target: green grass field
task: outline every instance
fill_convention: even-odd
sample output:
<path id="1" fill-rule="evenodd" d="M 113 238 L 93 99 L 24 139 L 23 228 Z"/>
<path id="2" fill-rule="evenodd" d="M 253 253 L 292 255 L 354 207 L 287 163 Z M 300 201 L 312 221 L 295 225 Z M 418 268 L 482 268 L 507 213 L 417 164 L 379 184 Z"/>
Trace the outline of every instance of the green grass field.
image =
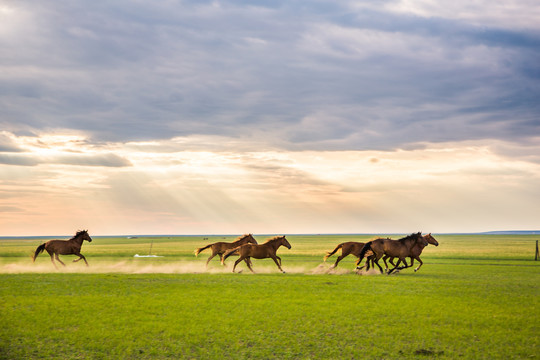
<path id="1" fill-rule="evenodd" d="M 55 270 L 47 254 L 41 254 L 34 265 L 29 257 L 42 240 L 0 239 L 0 359 L 162 359 L 166 358 L 207 359 L 457 359 L 538 359 L 540 261 L 534 262 L 535 236 L 435 235 L 441 246 L 427 246 L 422 257 L 424 265 L 418 273 L 409 268 L 395 275 L 358 275 L 352 271 L 355 259 L 351 257 L 342 261 L 336 272 L 325 273 L 336 256 L 323 263 L 323 256 L 340 242 L 369 240 L 372 236 L 287 236 L 293 249 L 279 249 L 286 274 L 281 274 L 270 259 L 253 261 L 256 274 L 252 274 L 241 263 L 242 274 L 230 274 L 235 257 L 231 258 L 224 270 L 215 258 L 206 272 L 204 265 L 209 251 L 194 257 L 193 250 L 210 242 L 232 241 L 235 237 L 186 237 L 94 238 L 93 243 L 84 243 L 82 251 L 91 266 L 87 268 L 83 262 L 71 263 L 72 256 L 62 256 L 67 268 Z M 157 258 L 134 258 L 133 254 L 147 254 L 152 241 L 152 253 L 164 256 Z"/>

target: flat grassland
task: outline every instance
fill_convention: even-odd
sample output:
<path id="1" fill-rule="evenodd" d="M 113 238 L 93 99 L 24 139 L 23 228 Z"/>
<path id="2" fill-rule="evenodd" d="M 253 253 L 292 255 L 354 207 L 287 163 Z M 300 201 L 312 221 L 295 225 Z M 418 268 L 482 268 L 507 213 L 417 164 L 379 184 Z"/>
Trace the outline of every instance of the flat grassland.
<path id="1" fill-rule="evenodd" d="M 326 272 L 339 253 L 323 264 L 322 257 L 340 242 L 370 240 L 370 235 L 305 235 L 287 236 L 293 249 L 279 249 L 286 274 L 281 274 L 270 259 L 253 260 L 255 275 L 240 263 L 241 274 L 230 273 L 235 257 L 230 258 L 225 269 L 215 257 L 207 270 L 204 265 L 209 253 L 208 249 L 195 258 L 193 250 L 210 242 L 233 241 L 234 237 L 118 237 L 95 237 L 92 243 L 84 243 L 82 250 L 91 266 L 86 268 L 84 262 L 70 263 L 74 256 L 60 256 L 68 266 L 56 271 L 45 252 L 33 264 L 29 256 L 44 239 L 0 239 L 0 359 L 179 359 L 419 359 L 538 359 L 540 306 L 539 300 L 540 262 L 534 262 L 535 241 L 539 236 L 513 235 L 435 235 L 441 246 L 427 246 L 422 257 L 424 265 L 418 273 L 408 268 L 393 276 L 353 273 L 355 259 L 351 256 L 342 261 L 336 271 Z M 134 254 L 148 254 L 151 243 L 153 253 L 164 257 L 134 258 Z M 261 242 L 266 237 L 254 236 Z"/>

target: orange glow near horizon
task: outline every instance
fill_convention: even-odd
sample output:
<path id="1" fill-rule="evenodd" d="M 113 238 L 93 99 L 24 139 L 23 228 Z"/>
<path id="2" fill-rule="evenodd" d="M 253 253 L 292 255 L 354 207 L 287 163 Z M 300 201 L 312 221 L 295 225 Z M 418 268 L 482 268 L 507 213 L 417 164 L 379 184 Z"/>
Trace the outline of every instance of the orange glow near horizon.
<path id="1" fill-rule="evenodd" d="M 415 150 L 375 151 L 236 151 L 231 150 L 201 151 L 192 146 L 202 140 L 194 138 L 135 143 L 113 143 L 93 145 L 82 135 L 47 134 L 34 137 L 20 137 L 3 132 L 20 151 L 11 153 L 10 164 L 0 165 L 1 236 L 24 236 L 70 234 L 80 228 L 89 229 L 93 235 L 136 234 L 304 233 L 405 232 L 415 231 L 456 232 L 538 228 L 535 216 L 539 211 L 538 197 L 540 178 L 540 165 L 534 162 L 505 157 L 493 151 L 493 143 L 475 144 L 463 143 L 427 144 Z M 14 159 L 22 165 L 13 164 Z"/>

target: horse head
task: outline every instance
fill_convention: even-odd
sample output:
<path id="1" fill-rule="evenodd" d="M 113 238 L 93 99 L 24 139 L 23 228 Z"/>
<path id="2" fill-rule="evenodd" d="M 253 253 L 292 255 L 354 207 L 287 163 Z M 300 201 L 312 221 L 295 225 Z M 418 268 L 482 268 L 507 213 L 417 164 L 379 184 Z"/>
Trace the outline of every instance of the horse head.
<path id="1" fill-rule="evenodd" d="M 88 242 L 92 242 L 92 238 L 89 236 L 88 231 L 89 230 L 83 230 L 78 232 L 77 231 L 77 236 L 79 236 L 83 238 L 81 239 L 88 241 Z"/>
<path id="2" fill-rule="evenodd" d="M 253 236 L 252 234 L 248 234 L 244 236 L 244 240 L 245 239 L 247 243 L 258 244 L 256 240 Z"/>
<path id="3" fill-rule="evenodd" d="M 429 234 L 423 236 L 426 241 L 430 244 L 437 246 L 439 245 L 438 241 L 429 233 Z"/>
<path id="4" fill-rule="evenodd" d="M 285 246 L 286 247 L 289 249 L 291 249 L 291 245 L 290 244 L 286 238 L 287 237 L 284 236 L 280 237 L 281 241 L 281 245 Z"/>

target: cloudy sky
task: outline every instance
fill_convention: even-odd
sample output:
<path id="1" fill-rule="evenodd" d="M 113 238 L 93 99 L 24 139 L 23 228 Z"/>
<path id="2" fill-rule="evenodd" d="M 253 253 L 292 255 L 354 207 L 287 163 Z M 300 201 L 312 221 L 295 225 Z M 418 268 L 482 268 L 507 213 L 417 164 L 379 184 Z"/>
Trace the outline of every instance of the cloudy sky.
<path id="1" fill-rule="evenodd" d="M 71 235 L 79 228 L 96 235 L 115 234 L 369 233 L 458 232 L 540 228 L 540 4 L 537 0 L 440 2 L 427 0 L 365 1 L 146 1 L 0 0 L 0 235 Z"/>

